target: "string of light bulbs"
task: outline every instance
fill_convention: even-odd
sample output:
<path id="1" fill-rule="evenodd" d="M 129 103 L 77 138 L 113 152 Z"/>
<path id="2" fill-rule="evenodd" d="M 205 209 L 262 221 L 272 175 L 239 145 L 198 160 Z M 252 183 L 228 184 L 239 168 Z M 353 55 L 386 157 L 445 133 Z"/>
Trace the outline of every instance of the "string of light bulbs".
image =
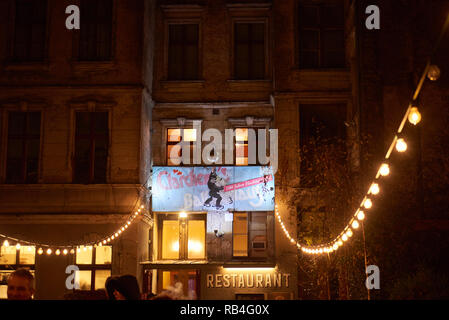
<path id="1" fill-rule="evenodd" d="M 322 254 L 328 254 L 336 251 L 346 243 L 360 227 L 365 219 L 366 215 L 365 211 L 371 209 L 373 205 L 373 200 L 380 192 L 380 188 L 379 184 L 382 179 L 390 174 L 390 169 L 388 161 L 395 148 L 397 152 L 402 153 L 407 150 L 407 144 L 402 134 L 402 132 L 407 121 L 415 126 L 421 121 L 422 117 L 419 111 L 417 101 L 426 78 L 432 81 L 438 80 L 441 74 L 439 67 L 431 64 L 432 60 L 442 41 L 449 27 L 449 13 L 445 21 L 438 38 L 432 50 L 431 55 L 425 67 L 413 96 L 412 101 L 409 105 L 390 146 L 385 156 L 384 162 L 380 166 L 374 180 L 371 184 L 360 205 L 353 215 L 349 222 L 340 234 L 331 241 L 325 244 L 316 246 L 310 246 L 302 245 L 290 235 L 283 222 L 279 213 L 278 205 L 275 206 L 275 214 L 284 233 L 288 240 L 305 254 L 317 255 Z"/>
<path id="2" fill-rule="evenodd" d="M 28 247 L 29 251 L 34 246 L 37 250 L 37 254 L 41 256 L 44 252 L 48 255 L 54 254 L 57 256 L 61 255 L 74 254 L 76 247 L 77 252 L 80 252 L 82 247 L 84 251 L 91 250 L 95 247 L 102 247 L 103 245 L 107 245 L 120 237 L 132 224 L 139 215 L 143 213 L 145 207 L 142 204 L 138 209 L 134 211 L 124 224 L 121 226 L 114 232 L 100 240 L 77 245 L 53 245 L 23 240 L 12 237 L 2 234 L 0 234 L 0 238 L 4 239 L 2 246 L 5 247 L 15 246 L 18 251 L 23 247 Z"/>
<path id="3" fill-rule="evenodd" d="M 426 76 L 433 81 L 438 80 L 440 73 L 440 69 L 435 65 L 428 63 L 423 73 L 423 76 L 414 95 L 413 100 L 409 105 L 406 111 L 398 129 L 386 154 L 383 162 L 380 166 L 374 179 L 360 204 L 359 208 L 355 212 L 346 226 L 340 234 L 328 243 L 316 246 L 312 246 L 302 245 L 290 235 L 283 222 L 280 214 L 278 205 L 275 206 L 275 215 L 287 239 L 299 249 L 306 254 L 316 255 L 321 254 L 331 253 L 336 251 L 346 243 L 353 236 L 354 232 L 358 230 L 365 219 L 368 211 L 372 208 L 374 198 L 379 195 L 380 191 L 379 183 L 382 179 L 390 174 L 390 168 L 388 162 L 395 148 L 397 152 L 402 153 L 407 150 L 407 144 L 402 134 L 404 128 L 407 121 L 415 126 L 421 121 L 422 117 L 417 105 L 416 101 Z"/>

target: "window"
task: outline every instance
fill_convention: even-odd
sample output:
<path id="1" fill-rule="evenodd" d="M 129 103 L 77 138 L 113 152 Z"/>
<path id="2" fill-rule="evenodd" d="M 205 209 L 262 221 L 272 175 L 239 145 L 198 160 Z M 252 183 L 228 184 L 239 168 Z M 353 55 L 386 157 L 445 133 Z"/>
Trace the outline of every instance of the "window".
<path id="1" fill-rule="evenodd" d="M 47 6 L 47 0 L 16 0 L 15 5 L 15 24 L 13 44 L 13 59 L 16 61 L 25 61 L 29 62 L 36 61 L 41 61 L 45 58 L 46 42 L 46 28 Z"/>
<path id="2" fill-rule="evenodd" d="M 258 144 L 258 129 L 267 129 L 263 128 L 235 128 L 235 164 L 238 166 L 245 166 L 259 164 L 258 149 L 259 149 Z M 253 163 L 249 163 L 249 158 L 250 152 L 254 158 Z M 269 144 L 269 141 L 265 142 Z"/>
<path id="3" fill-rule="evenodd" d="M 107 165 L 109 138 L 108 112 L 76 112 L 75 154 L 74 163 L 74 182 L 87 184 L 94 183 L 106 183 Z"/>
<path id="4" fill-rule="evenodd" d="M 265 79 L 265 65 L 266 61 L 265 54 L 265 23 L 235 23 L 234 28 L 234 73 L 235 79 L 244 80 L 250 80 Z"/>
<path id="5" fill-rule="evenodd" d="M 34 277 L 35 259 L 35 254 L 36 250 L 34 246 L 21 246 L 19 250 L 14 246 L 1 246 L 0 249 L 0 299 L 7 299 L 7 280 L 10 274 L 15 270 L 21 268 L 28 268 Z"/>
<path id="6" fill-rule="evenodd" d="M 28 183 L 38 183 L 38 174 L 40 147 L 41 112 L 10 112 L 8 118 L 8 133 L 6 182 L 11 184 Z"/>
<path id="7" fill-rule="evenodd" d="M 112 16 L 113 0 L 81 0 L 80 9 L 81 13 L 79 47 L 79 61 L 106 61 L 111 59 L 112 53 Z"/>
<path id="8" fill-rule="evenodd" d="M 170 24 L 169 27 L 168 62 L 168 76 L 169 80 L 196 80 L 199 76 L 199 24 Z"/>
<path id="9" fill-rule="evenodd" d="M 305 4 L 299 6 L 299 67 L 303 69 L 306 68 L 341 68 L 345 66 L 344 18 L 344 14 L 343 5 L 317 4 Z"/>
<path id="10" fill-rule="evenodd" d="M 175 283 L 182 283 L 183 293 L 185 297 L 193 298 L 194 299 L 199 297 L 200 283 L 200 270 L 194 269 L 189 269 L 183 270 L 177 269 L 179 270 L 159 270 L 158 275 L 158 280 L 157 293 L 159 293 L 166 289 L 170 286 L 175 287 Z"/>
<path id="11" fill-rule="evenodd" d="M 301 158 L 300 173 L 301 185 L 304 187 L 312 187 L 317 185 L 318 181 L 322 181 L 321 174 L 326 174 L 325 170 L 329 170 L 328 164 L 336 163 L 338 164 L 345 163 L 346 155 L 346 128 L 345 124 L 346 116 L 346 105 L 300 105 L 300 144 Z"/>
<path id="12" fill-rule="evenodd" d="M 179 161 L 182 165 L 182 156 L 183 158 L 181 142 L 189 145 L 190 152 L 189 163 L 184 164 L 193 164 L 193 148 L 195 141 L 196 143 L 197 135 L 196 129 L 188 129 L 175 128 L 167 130 L 167 148 L 166 152 L 167 156 L 167 165 L 178 165 Z"/>
<path id="13" fill-rule="evenodd" d="M 263 258 L 267 257 L 267 214 L 264 212 L 234 212 L 233 227 L 233 257 Z"/>
<path id="14" fill-rule="evenodd" d="M 190 215 L 186 218 L 178 218 L 178 214 L 167 214 L 159 216 L 160 255 L 161 259 L 178 260 L 178 259 L 185 260 L 192 260 L 205 259 L 206 216 L 197 214 Z"/>
<path id="15" fill-rule="evenodd" d="M 80 269 L 76 275 L 80 282 L 80 290 L 93 290 L 104 289 L 106 280 L 111 274 L 112 250 L 112 246 L 90 247 L 78 247 L 76 251 L 76 264 Z"/>

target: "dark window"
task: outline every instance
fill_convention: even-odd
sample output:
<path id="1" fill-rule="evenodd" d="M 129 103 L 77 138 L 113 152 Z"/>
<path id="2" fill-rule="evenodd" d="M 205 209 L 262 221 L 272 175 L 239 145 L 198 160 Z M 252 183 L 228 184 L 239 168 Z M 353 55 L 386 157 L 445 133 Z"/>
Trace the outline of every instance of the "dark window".
<path id="1" fill-rule="evenodd" d="M 264 212 L 235 212 L 233 219 L 233 256 L 236 257 L 263 258 L 267 258 L 267 249 L 268 243 L 267 234 L 267 214 Z"/>
<path id="2" fill-rule="evenodd" d="M 111 59 L 112 43 L 112 15 L 113 0 L 81 0 L 81 5 L 80 9 L 81 13 L 81 20 L 79 46 L 79 60 L 84 61 L 106 61 Z"/>
<path id="3" fill-rule="evenodd" d="M 38 183 L 38 170 L 40 147 L 40 138 L 41 116 L 41 112 L 10 112 L 8 120 L 8 135 L 7 158 L 7 164 L 6 183 Z"/>
<path id="4" fill-rule="evenodd" d="M 265 79 L 265 23 L 236 23 L 234 27 L 235 28 L 234 37 L 234 74 L 236 79 Z"/>
<path id="5" fill-rule="evenodd" d="M 318 181 L 321 181 L 321 175 L 325 175 L 330 163 L 345 163 L 346 155 L 346 128 L 345 124 L 346 116 L 346 105 L 301 105 L 300 110 L 300 134 L 301 162 L 300 171 L 301 185 L 304 187 L 312 187 L 317 185 Z"/>
<path id="6" fill-rule="evenodd" d="M 108 117 L 108 112 L 76 112 L 76 119 L 75 153 L 74 166 L 74 183 L 106 183 L 106 178 L 109 140 Z"/>
<path id="7" fill-rule="evenodd" d="M 345 66 L 345 52 L 344 29 L 344 13 L 342 5 L 301 5 L 299 8 L 299 68 L 341 68 Z"/>
<path id="8" fill-rule="evenodd" d="M 13 59 L 16 61 L 42 61 L 45 56 L 46 32 L 47 0 L 16 0 L 15 7 L 16 11 L 15 16 L 14 43 L 13 44 Z"/>
<path id="9" fill-rule="evenodd" d="M 168 78 L 171 80 L 193 80 L 198 79 L 199 73 L 199 24 L 170 24 L 169 29 L 168 65 Z"/>

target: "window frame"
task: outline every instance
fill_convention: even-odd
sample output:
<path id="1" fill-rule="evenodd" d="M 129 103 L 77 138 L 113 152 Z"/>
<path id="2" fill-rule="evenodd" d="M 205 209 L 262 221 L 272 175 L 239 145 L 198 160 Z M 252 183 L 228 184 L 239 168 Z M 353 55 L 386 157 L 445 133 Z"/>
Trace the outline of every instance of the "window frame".
<path id="1" fill-rule="evenodd" d="M 189 141 L 190 145 L 190 164 L 184 164 L 182 161 L 182 146 L 181 149 L 181 163 L 178 165 L 173 164 L 169 164 L 169 156 L 168 147 L 170 146 L 174 146 L 181 142 L 181 141 L 176 142 L 172 142 L 168 140 L 169 135 L 169 133 L 168 135 L 169 130 L 175 130 L 179 129 L 181 134 L 181 140 L 182 138 L 184 129 L 185 130 L 196 130 L 196 128 L 180 127 L 174 127 L 170 126 L 165 129 L 165 163 L 169 166 L 174 166 L 172 167 L 181 166 L 192 166 L 194 165 L 193 161 L 194 157 L 193 150 L 194 152 L 194 148 L 193 148 L 195 144 L 201 136 L 200 137 L 197 131 L 196 134 L 196 141 Z"/>
<path id="2" fill-rule="evenodd" d="M 40 176 L 40 168 L 42 153 L 41 155 L 43 141 L 42 137 L 43 129 L 43 112 L 40 110 L 28 110 L 24 111 L 20 110 L 8 110 L 6 114 L 6 120 L 8 124 L 6 134 L 6 142 L 5 181 L 6 184 L 38 184 Z M 39 147 L 37 159 L 37 173 L 36 181 L 34 182 L 27 181 L 28 166 L 26 165 L 28 160 L 28 154 L 25 150 L 23 156 L 24 156 L 21 160 L 22 166 L 21 181 L 15 182 L 8 181 L 8 152 L 10 136 L 9 134 L 10 116 L 13 113 L 22 113 L 26 115 L 25 120 L 25 125 L 28 126 L 29 122 L 29 113 L 39 113 L 40 118 L 39 129 Z M 22 146 L 26 150 L 30 140 L 36 139 L 36 137 L 32 137 L 28 134 L 23 135 L 21 134 L 16 137 L 22 142 Z"/>
<path id="3" fill-rule="evenodd" d="M 301 158 L 303 143 L 302 141 L 310 139 L 310 132 L 307 132 L 307 134 L 303 135 L 303 127 L 301 124 L 303 123 L 302 116 L 302 108 L 311 108 L 314 106 L 323 108 L 330 107 L 340 107 L 345 110 L 346 113 L 343 121 L 347 121 L 350 113 L 348 102 L 347 100 L 325 100 L 321 101 L 312 103 L 308 102 L 300 102 L 298 109 L 298 116 L 297 120 L 299 130 L 298 131 L 298 145 L 300 154 L 298 166 L 299 176 L 301 187 L 306 188 L 312 188 L 317 185 L 314 183 L 302 184 L 303 170 L 303 166 Z M 346 127 L 343 133 L 345 142 L 346 161 L 349 161 L 350 150 L 348 149 L 347 144 L 350 138 L 350 132 L 351 128 Z M 336 139 L 340 137 L 340 135 L 335 135 Z M 312 126 L 308 125 L 309 130 Z M 308 123 L 311 121 L 307 121 Z"/>
<path id="4" fill-rule="evenodd" d="M 347 70 L 346 47 L 346 30 L 345 17 L 346 19 L 345 4 L 335 0 L 323 0 L 314 2 L 310 0 L 300 0 L 296 2 L 295 11 L 295 45 L 296 49 L 295 60 L 296 69 L 307 71 L 308 70 Z M 319 32 L 318 41 L 319 50 L 317 50 L 318 58 L 318 67 L 312 67 L 308 66 L 304 67 L 301 64 L 301 56 L 302 52 L 301 47 L 301 33 L 300 10 L 302 6 L 318 7 L 319 20 L 321 17 L 321 7 L 326 6 L 341 6 L 343 13 L 343 25 L 339 28 L 322 28 L 320 20 L 318 28 L 305 28 L 309 30 L 315 30 Z M 322 67 L 322 61 L 323 51 L 321 37 L 322 32 L 329 30 L 341 30 L 343 33 L 343 47 L 342 49 L 344 61 L 343 65 L 335 67 Z"/>
<path id="5" fill-rule="evenodd" d="M 51 22 L 51 9 L 48 0 L 46 0 L 46 12 L 45 23 L 46 21 L 45 32 L 43 50 L 43 55 L 41 59 L 37 60 L 21 59 L 17 59 L 15 55 L 15 38 L 17 30 L 16 29 L 16 0 L 10 1 L 9 14 L 10 17 L 9 22 L 9 38 L 7 51 L 8 53 L 8 62 L 14 64 L 34 64 L 47 63 L 49 55 L 49 46 Z"/>
<path id="6" fill-rule="evenodd" d="M 29 103 L 25 101 L 21 101 L 16 103 L 0 105 L 0 108 L 4 107 L 1 113 L 1 120 L 2 124 L 1 133 L 0 174 L 0 183 L 6 184 L 7 168 L 7 159 L 8 137 L 9 115 L 10 112 L 41 112 L 40 137 L 39 153 L 38 164 L 38 173 L 37 182 L 32 184 L 38 184 L 42 183 L 42 174 L 43 159 L 44 131 L 44 127 L 45 119 L 46 115 L 45 110 L 46 105 L 39 103 Z"/>
<path id="7" fill-rule="evenodd" d="M 271 76 L 270 71 L 270 67 L 271 63 L 270 58 L 270 38 L 269 31 L 270 33 L 269 17 L 257 17 L 249 18 L 237 17 L 233 17 L 231 21 L 231 38 L 230 53 L 231 79 L 234 81 L 260 81 L 269 80 Z M 264 24 L 264 74 L 263 78 L 252 78 L 244 79 L 236 77 L 236 24 Z"/>
<path id="8" fill-rule="evenodd" d="M 164 260 L 169 261 L 173 260 L 186 261 L 201 261 L 207 259 L 207 213 L 195 213 L 189 212 L 187 218 L 179 218 L 178 213 L 157 213 L 157 225 L 158 245 L 157 252 L 159 260 Z M 188 259 L 188 220 L 197 220 L 204 221 L 205 225 L 204 250 L 204 257 L 196 259 Z M 179 250 L 178 259 L 164 259 L 162 250 L 163 224 L 164 220 L 175 221 L 179 221 Z"/>
<path id="9" fill-rule="evenodd" d="M 258 261 L 266 261 L 272 258 L 270 251 L 270 247 L 274 247 L 274 243 L 275 239 L 274 234 L 274 223 L 270 223 L 270 216 L 273 216 L 273 213 L 269 211 L 234 211 L 233 214 L 238 213 L 238 214 L 245 213 L 247 214 L 247 256 L 234 256 L 234 219 L 232 225 L 232 246 L 231 244 L 232 256 L 231 254 L 233 260 Z M 252 216 L 254 213 L 259 214 L 264 213 L 266 218 L 265 223 L 265 238 L 266 236 L 265 255 L 263 256 L 255 256 L 252 254 L 252 250 L 251 228 Z"/>
<path id="10" fill-rule="evenodd" d="M 109 59 L 106 60 L 102 59 L 81 59 L 80 52 L 81 30 L 72 30 L 73 34 L 72 41 L 72 63 L 91 64 L 94 66 L 99 63 L 112 63 L 116 60 L 117 30 L 117 10 L 118 5 L 115 0 L 111 0 L 112 2 L 112 6 L 111 10 L 112 14 L 111 21 L 111 43 Z M 81 10 L 81 0 L 72 0 L 74 5 L 78 5 Z"/>
<path id="11" fill-rule="evenodd" d="M 34 251 L 35 259 L 34 264 L 20 264 L 20 250 L 16 250 L 16 263 L 14 264 L 0 264 L 0 271 L 7 272 L 11 272 L 11 273 L 20 268 L 24 268 L 29 270 L 33 272 L 34 277 L 36 280 L 36 260 L 38 255 L 37 253 L 37 249 L 38 248 L 34 247 Z"/>
<path id="12" fill-rule="evenodd" d="M 78 184 L 104 184 L 108 183 L 109 161 L 110 154 L 111 132 L 110 123 L 111 121 L 109 111 L 104 110 L 86 111 L 79 110 L 75 111 L 74 122 L 75 120 L 74 129 L 74 151 L 72 161 L 72 179 L 73 183 Z M 76 173 L 76 151 L 77 139 L 78 137 L 76 132 L 77 126 L 76 118 L 78 113 L 90 113 L 91 115 L 97 113 L 107 113 L 107 119 L 108 127 L 106 140 L 107 142 L 107 149 L 105 173 L 105 181 L 98 183 L 94 182 L 95 178 L 95 151 L 90 150 L 89 168 L 89 182 L 77 182 Z M 92 124 L 92 118 L 90 118 L 91 128 L 96 128 Z M 92 143 L 92 133 L 91 131 L 89 140 Z M 94 130 L 94 142 L 97 135 Z M 90 148 L 92 149 L 92 144 L 91 144 Z"/>
<path id="13" fill-rule="evenodd" d="M 201 18 L 197 17 L 198 18 L 168 18 L 164 19 L 164 50 L 163 54 L 164 64 L 164 68 L 163 81 L 174 82 L 195 82 L 203 80 L 203 36 L 202 27 L 203 29 Z M 170 36 L 170 25 L 189 25 L 192 24 L 198 25 L 198 66 L 197 75 L 196 79 L 171 79 L 169 75 L 169 58 Z"/>
<path id="14" fill-rule="evenodd" d="M 108 125 L 109 129 L 108 150 L 106 180 L 105 184 L 109 183 L 111 179 L 111 165 L 113 150 L 114 148 L 112 142 L 112 133 L 114 132 L 114 128 L 112 119 L 114 119 L 114 107 L 117 103 L 110 101 L 97 101 L 87 100 L 89 101 L 78 102 L 74 102 L 69 104 L 70 110 L 70 140 L 69 151 L 70 149 L 69 164 L 70 180 L 74 185 L 74 166 L 75 154 L 76 142 L 75 138 L 76 132 L 76 112 L 108 112 Z"/>
<path id="15" fill-rule="evenodd" d="M 111 263 L 109 264 L 96 264 L 96 249 L 97 249 L 94 245 L 92 248 L 92 259 L 91 264 L 77 264 L 76 262 L 78 251 L 77 252 L 78 249 L 82 250 L 79 246 L 76 250 L 75 248 L 75 254 L 73 254 L 73 259 L 74 263 L 79 269 L 79 271 L 91 271 L 91 286 L 90 290 L 75 289 L 74 287 L 73 292 L 78 291 L 94 291 L 99 289 L 95 287 L 95 277 L 96 271 L 103 270 L 110 270 L 112 276 L 112 270 L 114 251 L 114 246 L 112 245 L 108 245 L 111 249 Z M 91 249 L 86 249 L 89 250 Z"/>

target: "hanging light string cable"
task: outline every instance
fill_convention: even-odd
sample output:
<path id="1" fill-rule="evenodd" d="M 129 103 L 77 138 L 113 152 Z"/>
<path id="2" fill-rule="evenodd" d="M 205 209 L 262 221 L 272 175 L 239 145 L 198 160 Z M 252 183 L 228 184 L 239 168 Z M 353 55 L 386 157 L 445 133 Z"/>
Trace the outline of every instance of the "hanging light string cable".
<path id="1" fill-rule="evenodd" d="M 133 205 L 132 213 L 128 218 L 124 224 L 119 227 L 116 231 L 109 235 L 104 237 L 97 241 L 91 241 L 86 243 L 74 245 L 54 245 L 24 240 L 6 235 L 0 233 L 0 238 L 6 239 L 2 242 L 2 247 L 9 247 L 10 245 L 14 245 L 18 251 L 23 246 L 36 248 L 39 255 L 43 254 L 45 248 L 45 253 L 49 255 L 53 254 L 58 255 L 63 254 L 61 255 L 74 254 L 77 247 L 79 252 L 80 248 L 91 249 L 94 247 L 99 247 L 106 245 L 119 238 L 121 234 L 125 232 L 131 225 L 139 215 L 145 211 L 145 205 L 137 205 L 142 202 L 142 198 L 139 194 Z M 150 192 L 146 188 L 148 182 L 151 177 L 151 174 L 143 186 L 147 195 Z"/>
<path id="2" fill-rule="evenodd" d="M 379 182 L 381 178 L 389 175 L 390 169 L 388 162 L 395 147 L 398 153 L 407 151 L 407 145 L 404 139 L 400 136 L 408 119 L 411 124 L 416 125 L 421 121 L 421 116 L 416 102 L 423 87 L 426 77 L 434 81 L 438 79 L 440 72 L 437 66 L 431 64 L 436 53 L 449 27 L 449 14 L 448 14 L 440 33 L 415 90 L 413 94 L 412 99 L 404 115 L 397 131 L 381 165 L 374 179 L 355 213 L 349 222 L 340 234 L 331 241 L 325 244 L 314 246 L 302 245 L 290 235 L 283 222 L 280 214 L 278 205 L 275 206 L 275 215 L 285 235 L 290 242 L 295 245 L 305 253 L 314 255 L 326 253 L 331 253 L 337 250 L 353 236 L 354 230 L 358 230 L 365 217 L 365 211 L 371 209 L 373 205 L 372 198 L 380 193 Z"/>

